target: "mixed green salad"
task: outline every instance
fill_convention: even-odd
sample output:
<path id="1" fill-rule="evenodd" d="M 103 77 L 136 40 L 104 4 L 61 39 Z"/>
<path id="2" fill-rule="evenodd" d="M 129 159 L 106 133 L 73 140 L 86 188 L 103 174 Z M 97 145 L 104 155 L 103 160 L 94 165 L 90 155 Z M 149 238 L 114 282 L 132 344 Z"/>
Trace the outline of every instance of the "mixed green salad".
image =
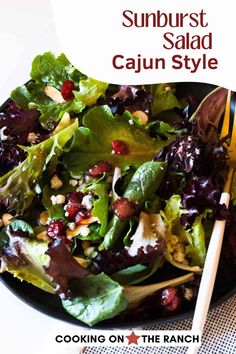
<path id="1" fill-rule="evenodd" d="M 138 312 L 144 302 L 150 299 L 157 312 L 172 313 L 194 299 L 194 280 L 201 273 L 214 220 L 227 217 L 227 209 L 218 203 L 227 169 L 227 149 L 224 141 L 219 140 L 217 127 L 225 107 L 227 89 L 216 88 L 200 104 L 193 96 L 177 97 L 175 93 L 176 87 L 172 83 L 141 86 L 120 86 L 103 83 L 87 77 L 74 68 L 63 54 L 57 57 L 49 52 L 36 57 L 32 64 L 31 79 L 26 85 L 15 88 L 0 114 L 0 244 L 1 272 L 9 272 L 19 279 L 28 282 L 45 291 L 60 296 L 65 311 L 90 326 L 118 315 L 122 317 Z M 150 285 L 159 273 L 163 276 L 155 285 Z M 169 269 L 180 269 L 182 273 L 177 277 Z"/>

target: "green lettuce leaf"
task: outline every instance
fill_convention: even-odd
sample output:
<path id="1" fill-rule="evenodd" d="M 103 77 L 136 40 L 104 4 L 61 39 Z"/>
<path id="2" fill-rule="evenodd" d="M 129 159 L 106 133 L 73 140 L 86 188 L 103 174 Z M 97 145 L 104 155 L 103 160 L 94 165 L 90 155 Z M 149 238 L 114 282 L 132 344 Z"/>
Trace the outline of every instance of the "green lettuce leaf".
<path id="1" fill-rule="evenodd" d="M 80 174 L 87 170 L 89 166 L 94 164 L 101 159 L 109 162 L 118 167 L 125 168 L 132 166 L 136 168 L 145 162 L 151 160 L 157 151 L 170 141 L 158 141 L 150 137 L 147 131 L 144 128 L 128 124 L 130 113 L 126 112 L 123 116 L 113 116 L 111 109 L 107 106 L 99 106 L 90 109 L 83 119 L 84 127 L 80 127 L 76 133 L 70 152 L 64 155 L 64 162 L 67 168 L 75 175 Z M 112 153 L 112 140 L 121 140 L 128 146 L 129 153 L 124 156 Z"/>
<path id="2" fill-rule="evenodd" d="M 51 281 L 49 276 L 45 272 L 43 267 L 48 266 L 50 258 L 45 253 L 48 248 L 47 242 L 41 242 L 37 240 L 33 240 L 25 237 L 18 236 L 14 236 L 11 234 L 10 225 L 0 233 L 1 246 L 2 244 L 2 239 L 5 238 L 5 243 L 3 247 L 1 247 L 1 263 L 0 274 L 6 271 L 10 273 L 15 277 L 22 281 L 25 281 L 32 284 L 37 287 L 47 292 L 54 293 L 55 289 Z"/>
<path id="3" fill-rule="evenodd" d="M 48 52 L 41 55 L 36 56 L 32 64 L 31 77 L 34 80 L 23 86 L 18 87 L 12 91 L 11 96 L 12 100 L 16 102 L 21 108 L 36 108 L 41 112 L 40 121 L 43 127 L 47 129 L 52 129 L 53 127 L 52 121 L 56 121 L 60 120 L 65 112 L 78 114 L 81 113 L 86 106 L 90 106 L 96 103 L 97 99 L 104 94 L 108 86 L 108 84 L 89 78 L 82 74 L 72 66 L 64 54 L 62 54 L 56 58 L 52 53 Z M 74 82 L 75 86 L 74 94 L 75 98 L 71 100 L 60 104 L 55 102 L 46 95 L 45 90 L 45 86 L 51 86 L 59 90 L 60 90 L 65 80 L 70 80 Z"/>
<path id="4" fill-rule="evenodd" d="M 106 319 L 112 318 L 127 308 L 127 302 L 123 294 L 123 289 L 117 282 L 113 281 L 110 277 L 103 273 L 96 275 L 89 275 L 74 281 L 72 291 L 79 293 L 75 298 L 71 298 L 62 301 L 62 305 L 69 314 L 92 327 L 95 324 Z"/>
<path id="5" fill-rule="evenodd" d="M 150 89 L 153 96 L 152 109 L 152 113 L 154 116 L 163 111 L 170 110 L 174 108 L 182 108 L 182 104 L 177 98 L 175 95 L 175 89 L 169 84 L 155 84 L 150 86 Z M 166 87 L 168 87 L 168 90 L 166 90 Z"/>
<path id="6" fill-rule="evenodd" d="M 96 198 L 93 202 L 93 208 L 91 212 L 93 217 L 97 217 L 99 221 L 100 226 L 99 233 L 100 235 L 104 236 L 105 233 L 107 228 L 108 218 L 109 206 L 108 185 L 107 183 L 94 183 L 84 190 L 87 192 L 87 191 L 91 191 L 95 194 Z"/>
<path id="7" fill-rule="evenodd" d="M 130 239 L 132 241 L 131 245 L 127 249 L 129 255 L 134 257 L 134 256 L 138 255 L 138 250 L 141 248 L 146 254 L 149 246 L 161 248 L 160 247 L 160 240 L 165 237 L 166 230 L 166 226 L 162 219 L 160 214 L 147 214 L 141 211 L 139 219 L 139 223 L 135 233 Z M 163 241 L 161 247 L 162 248 Z"/>
<path id="8" fill-rule="evenodd" d="M 22 147 L 28 154 L 27 158 L 18 166 L 0 178 L 0 191 L 2 199 L 7 198 L 10 208 L 21 214 L 28 208 L 29 208 L 35 195 L 35 186 L 42 174 L 44 168 L 60 156 L 66 144 L 72 137 L 78 126 L 77 120 L 73 124 L 39 144 L 28 147 Z"/>
<path id="9" fill-rule="evenodd" d="M 202 267 L 204 263 L 206 254 L 205 238 L 205 234 L 204 229 L 202 223 L 202 216 L 196 218 L 192 228 L 185 229 L 181 223 L 180 218 L 183 213 L 187 213 L 187 211 L 183 209 L 180 195 L 173 195 L 166 203 L 165 210 L 160 212 L 167 227 L 166 238 L 167 244 L 166 257 L 173 265 L 177 265 L 179 263 L 185 265 L 189 265 L 192 267 L 197 266 Z"/>
<path id="10" fill-rule="evenodd" d="M 187 256 L 191 259 L 191 263 L 194 265 L 199 265 L 201 268 L 204 264 L 206 255 L 205 236 L 205 232 L 202 223 L 202 217 L 200 216 L 198 217 L 197 217 L 192 227 L 192 233 L 191 231 L 192 240 L 192 244 L 186 246 L 186 250 Z"/>

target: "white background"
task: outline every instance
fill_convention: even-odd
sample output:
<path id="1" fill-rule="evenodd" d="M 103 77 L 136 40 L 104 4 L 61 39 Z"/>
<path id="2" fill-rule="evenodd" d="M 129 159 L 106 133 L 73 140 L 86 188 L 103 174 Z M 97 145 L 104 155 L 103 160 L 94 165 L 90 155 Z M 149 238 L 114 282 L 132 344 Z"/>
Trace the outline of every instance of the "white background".
<path id="1" fill-rule="evenodd" d="M 63 50 L 71 62 L 85 74 L 98 80 L 120 84 L 145 84 L 165 82 L 181 82 L 185 81 L 211 83 L 236 91 L 236 85 L 235 76 L 232 72 L 236 61 L 236 51 L 232 48 L 235 41 L 235 0 L 227 1 L 223 7 L 222 2 L 210 0 L 145 0 L 88 0 L 84 1 L 72 0 L 52 0 L 55 22 Z M 175 19 L 175 14 L 200 13 L 202 9 L 209 27 L 203 28 L 199 26 L 195 28 L 191 27 L 186 17 L 183 28 L 162 27 L 154 27 L 138 28 L 133 26 L 128 28 L 121 25 L 124 20 L 122 14 L 124 10 L 131 10 L 139 15 L 143 13 L 154 13 L 158 10 L 162 13 L 171 14 Z M 201 49 L 196 50 L 190 49 L 175 49 L 167 50 L 163 48 L 164 41 L 162 35 L 167 32 L 171 32 L 177 35 L 185 35 L 187 31 L 193 36 L 198 35 L 202 36 L 213 32 L 213 49 Z M 143 70 L 139 73 L 127 69 L 117 70 L 112 66 L 112 58 L 118 54 L 122 54 L 126 58 L 137 58 L 138 53 L 143 58 L 166 58 L 165 70 L 160 69 Z M 206 69 L 199 69 L 195 74 L 184 68 L 177 70 L 172 67 L 172 55 L 186 56 L 199 60 L 204 53 L 209 58 L 216 58 L 219 62 L 218 68 L 214 70 Z M 119 59 L 118 65 L 122 64 Z M 122 61 L 123 66 L 126 61 Z"/>
<path id="2" fill-rule="evenodd" d="M 29 79 L 29 75 L 31 63 L 34 56 L 49 50 L 60 53 L 60 48 L 55 34 L 49 0 L 0 0 L 0 42 L 1 46 L 0 53 L 0 102 L 3 102 L 9 95 L 11 89 L 25 82 Z M 59 325 L 68 330 L 77 328 L 62 323 L 38 312 L 22 302 L 0 283 L 0 352 L 6 354 L 77 354 L 78 350 L 71 348 L 59 350 L 50 350 L 45 343 L 47 336 L 52 336 L 55 329 Z"/>

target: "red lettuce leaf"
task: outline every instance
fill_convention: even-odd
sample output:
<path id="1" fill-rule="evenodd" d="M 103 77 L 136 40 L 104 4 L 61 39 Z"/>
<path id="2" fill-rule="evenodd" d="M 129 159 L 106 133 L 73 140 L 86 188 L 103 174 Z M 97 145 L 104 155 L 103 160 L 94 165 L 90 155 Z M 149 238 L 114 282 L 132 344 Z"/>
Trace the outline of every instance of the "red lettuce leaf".
<path id="1" fill-rule="evenodd" d="M 65 298 L 71 295 L 70 285 L 72 281 L 85 276 L 91 274 L 89 271 L 80 266 L 80 265 L 73 257 L 66 245 L 65 240 L 61 239 L 56 239 L 49 245 L 49 249 L 45 253 L 50 256 L 50 261 L 48 267 L 45 267 L 45 272 L 51 277 L 53 284 L 54 282 L 57 286 L 56 292 L 62 297 Z"/>

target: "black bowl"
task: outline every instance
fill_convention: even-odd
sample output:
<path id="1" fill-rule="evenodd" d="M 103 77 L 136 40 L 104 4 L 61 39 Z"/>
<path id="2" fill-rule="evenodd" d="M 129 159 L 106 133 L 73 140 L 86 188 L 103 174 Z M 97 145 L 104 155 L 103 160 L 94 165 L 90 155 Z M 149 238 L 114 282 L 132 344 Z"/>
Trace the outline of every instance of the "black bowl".
<path id="1" fill-rule="evenodd" d="M 45 292 L 25 282 L 21 282 L 8 273 L 3 273 L 0 277 L 1 280 L 8 289 L 20 299 L 35 309 L 56 319 L 62 320 L 68 323 L 74 324 L 85 327 L 89 327 L 66 313 L 61 304 L 59 297 Z M 160 315 L 149 318 L 133 318 L 129 316 L 123 318 L 119 317 L 104 321 L 95 326 L 96 329 L 126 328 L 150 325 L 158 325 L 190 318 L 193 314 L 195 303 L 191 302 L 177 313 Z M 213 294 L 211 305 L 212 308 L 221 304 L 234 294 L 236 293 L 236 279 L 235 270 L 227 266 L 224 266 L 224 260 L 221 259 L 222 266 L 218 272 Z M 200 102 L 215 86 L 209 84 L 193 83 L 179 83 L 177 86 L 177 95 L 183 97 L 186 95 L 192 95 Z M 182 275 L 183 272 L 172 267 L 168 266 L 164 273 L 166 277 L 166 272 L 170 273 L 170 278 Z M 163 274 L 158 275 L 149 279 L 149 283 L 153 282 L 160 281 Z M 9 100 L 4 103 L 0 109 L 0 111 L 4 108 L 9 101 Z"/>

